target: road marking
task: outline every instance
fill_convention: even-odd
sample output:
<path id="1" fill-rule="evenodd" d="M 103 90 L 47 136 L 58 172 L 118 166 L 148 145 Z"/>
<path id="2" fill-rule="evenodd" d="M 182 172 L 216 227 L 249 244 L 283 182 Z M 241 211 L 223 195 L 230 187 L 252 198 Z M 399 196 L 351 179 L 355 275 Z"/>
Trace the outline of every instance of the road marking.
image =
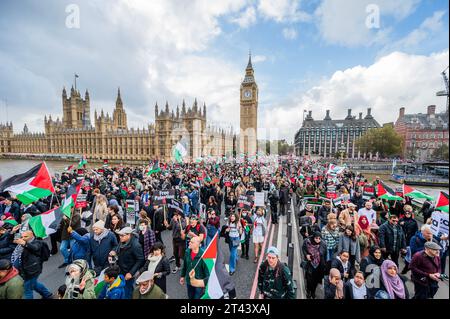
<path id="1" fill-rule="evenodd" d="M 265 248 L 269 237 L 269 233 L 271 233 L 270 237 L 272 241 L 274 225 L 272 224 L 271 215 L 269 218 L 268 228 L 267 226 L 268 231 L 267 231 L 263 245 L 261 251 L 258 262 L 256 266 L 255 276 L 254 278 L 250 296 L 249 299 L 255 299 L 258 283 L 259 265 L 260 265 L 265 254 Z"/>

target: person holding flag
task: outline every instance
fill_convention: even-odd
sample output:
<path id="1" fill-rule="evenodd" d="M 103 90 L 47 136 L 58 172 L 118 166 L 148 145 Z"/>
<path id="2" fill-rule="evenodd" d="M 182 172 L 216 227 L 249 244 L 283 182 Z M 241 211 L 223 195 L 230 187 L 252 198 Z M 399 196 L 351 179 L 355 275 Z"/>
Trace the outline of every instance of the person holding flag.
<path id="1" fill-rule="evenodd" d="M 200 299 L 204 293 L 210 274 L 209 270 L 205 262 L 202 258 L 204 251 L 201 247 L 201 241 L 199 237 L 192 237 L 189 242 L 189 248 L 186 250 L 184 258 L 183 265 L 181 272 L 180 284 L 183 285 L 186 283 L 188 296 L 189 299 Z"/>

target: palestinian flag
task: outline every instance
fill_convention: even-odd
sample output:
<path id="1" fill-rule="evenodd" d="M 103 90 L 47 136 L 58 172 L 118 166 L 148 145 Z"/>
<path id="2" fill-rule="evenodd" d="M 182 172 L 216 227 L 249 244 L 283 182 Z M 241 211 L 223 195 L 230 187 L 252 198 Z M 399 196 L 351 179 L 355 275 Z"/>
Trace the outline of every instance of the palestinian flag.
<path id="1" fill-rule="evenodd" d="M 157 173 L 161 171 L 161 169 L 159 165 L 159 161 L 155 161 L 151 169 L 147 172 L 147 176 L 151 175 L 152 174 Z"/>
<path id="2" fill-rule="evenodd" d="M 36 216 L 29 218 L 29 225 L 33 231 L 36 237 L 41 238 L 45 238 L 57 231 L 63 215 L 60 208 L 58 207 L 51 210 Z"/>
<path id="3" fill-rule="evenodd" d="M 224 297 L 224 296 L 235 288 L 230 276 L 225 267 L 223 258 L 222 253 L 218 247 L 218 233 L 217 233 L 206 249 L 202 257 L 203 260 L 207 266 L 210 274 L 209 277 L 208 282 L 205 288 L 205 292 L 201 299 L 219 299 Z"/>
<path id="4" fill-rule="evenodd" d="M 441 191 L 439 195 L 436 203 L 435 208 L 437 210 L 443 211 L 448 213 L 449 211 L 449 195 L 446 193 Z"/>
<path id="5" fill-rule="evenodd" d="M 18 225 L 17 221 L 12 217 L 8 217 L 10 218 L 6 218 L 4 221 L 4 223 L 7 223 L 13 226 L 13 227 Z"/>
<path id="6" fill-rule="evenodd" d="M 403 196 L 407 196 L 413 198 L 421 198 L 430 200 L 434 200 L 434 197 L 426 194 L 407 185 L 403 184 L 402 186 L 402 190 Z"/>
<path id="7" fill-rule="evenodd" d="M 43 162 L 23 174 L 15 175 L 1 183 L 0 184 L 0 192 L 7 192 L 15 193 L 18 200 L 22 202 L 24 205 L 28 205 L 38 200 L 49 196 L 55 192 L 50 174 L 45 162 Z"/>
<path id="8" fill-rule="evenodd" d="M 122 188 L 121 190 L 121 194 L 124 199 L 126 199 L 128 196 L 128 192 L 127 188 Z"/>
<path id="9" fill-rule="evenodd" d="M 73 169 L 75 165 L 73 165 L 75 164 L 71 165 L 67 167 L 64 168 L 65 171 L 69 171 L 73 170 Z"/>
<path id="10" fill-rule="evenodd" d="M 377 186 L 377 196 L 380 198 L 388 200 L 403 200 L 403 198 L 399 196 L 395 195 L 395 191 L 384 183 L 382 182 L 380 182 Z"/>
<path id="11" fill-rule="evenodd" d="M 66 216 L 71 219 L 71 213 L 72 209 L 75 205 L 78 194 L 80 191 L 83 181 L 81 180 L 70 185 L 65 198 L 61 206 L 61 212 Z"/>
<path id="12" fill-rule="evenodd" d="M 85 156 L 83 156 L 78 164 L 78 169 L 84 168 L 82 167 L 88 163 L 88 162 Z"/>

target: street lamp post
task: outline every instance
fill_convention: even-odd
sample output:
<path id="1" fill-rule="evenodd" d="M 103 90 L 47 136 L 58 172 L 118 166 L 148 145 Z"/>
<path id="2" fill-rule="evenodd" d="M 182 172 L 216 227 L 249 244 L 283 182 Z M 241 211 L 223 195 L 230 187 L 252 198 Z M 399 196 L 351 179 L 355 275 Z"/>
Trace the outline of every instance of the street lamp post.
<path id="1" fill-rule="evenodd" d="M 342 142 L 339 149 L 340 161 L 340 166 L 344 165 L 343 164 L 343 160 L 345 149 L 345 147 L 343 143 Z"/>

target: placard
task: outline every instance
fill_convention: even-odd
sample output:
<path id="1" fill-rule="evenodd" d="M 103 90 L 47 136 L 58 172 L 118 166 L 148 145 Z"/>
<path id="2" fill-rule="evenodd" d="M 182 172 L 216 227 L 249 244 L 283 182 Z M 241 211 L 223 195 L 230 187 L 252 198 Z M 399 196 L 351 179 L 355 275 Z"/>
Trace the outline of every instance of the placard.
<path id="1" fill-rule="evenodd" d="M 333 191 L 327 191 L 326 194 L 326 198 L 331 199 L 336 199 L 337 197 L 337 193 Z"/>
<path id="2" fill-rule="evenodd" d="M 161 205 L 166 204 L 175 198 L 175 190 L 163 190 L 159 191 L 155 191 L 152 197 L 154 206 L 155 205 Z"/>
<path id="3" fill-rule="evenodd" d="M 79 194 L 77 198 L 77 200 L 75 204 L 75 208 L 83 208 L 87 207 L 87 194 Z"/>
<path id="4" fill-rule="evenodd" d="M 431 230 L 434 236 L 439 236 L 439 234 L 444 234 L 448 235 L 449 233 L 449 214 L 444 212 L 438 211 L 434 211 L 432 214 L 432 219 Z"/>
<path id="5" fill-rule="evenodd" d="M 178 212 L 179 214 L 184 216 L 183 211 L 182 204 L 178 201 L 174 199 L 172 199 L 168 205 L 169 212 L 174 213 L 174 212 Z"/>
<path id="6" fill-rule="evenodd" d="M 362 195 L 363 199 L 367 200 L 374 196 L 375 196 L 375 187 L 371 185 L 367 185 L 363 187 L 363 191 Z"/>
<path id="7" fill-rule="evenodd" d="M 126 200 L 126 219 L 127 223 L 131 225 L 135 225 L 136 223 L 136 212 L 135 201 L 133 200 Z"/>
<path id="8" fill-rule="evenodd" d="M 242 209 L 249 210 L 253 207 L 253 204 L 249 196 L 244 195 L 240 195 L 240 196 L 237 202 L 237 207 Z"/>
<path id="9" fill-rule="evenodd" d="M 265 200 L 264 192 L 255 192 L 254 195 L 254 200 L 255 206 L 265 206 Z"/>

